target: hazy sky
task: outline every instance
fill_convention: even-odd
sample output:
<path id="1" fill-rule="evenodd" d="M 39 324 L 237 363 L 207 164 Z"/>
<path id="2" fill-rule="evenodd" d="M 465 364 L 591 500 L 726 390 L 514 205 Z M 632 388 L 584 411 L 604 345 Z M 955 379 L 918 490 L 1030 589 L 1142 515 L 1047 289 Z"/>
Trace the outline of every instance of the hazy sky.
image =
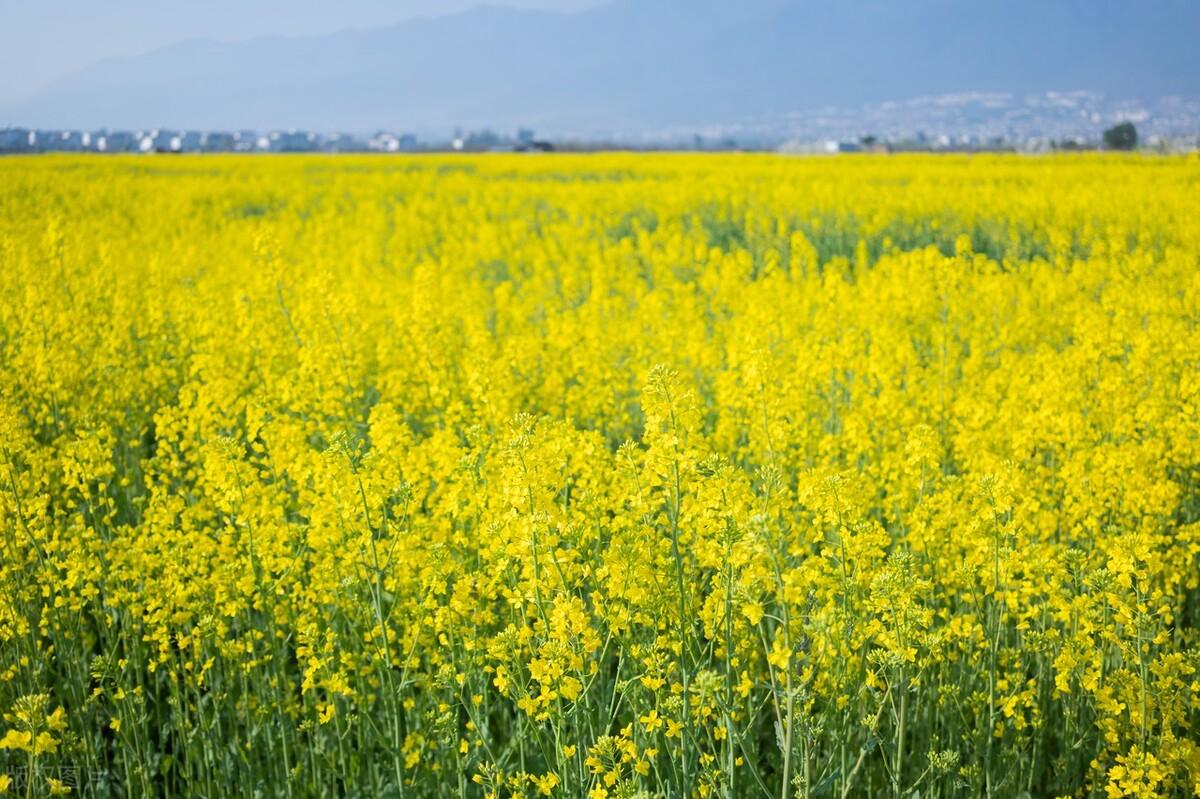
<path id="1" fill-rule="evenodd" d="M 481 4 L 483 0 L 0 0 L 0 106 L 105 57 L 139 54 L 188 38 L 244 39 L 264 35 L 298 35 L 330 32 L 350 27 L 366 27 L 383 25 L 414 16 L 452 13 Z M 603 0 L 491 0 L 498 5 L 571 11 L 601 4 Z"/>

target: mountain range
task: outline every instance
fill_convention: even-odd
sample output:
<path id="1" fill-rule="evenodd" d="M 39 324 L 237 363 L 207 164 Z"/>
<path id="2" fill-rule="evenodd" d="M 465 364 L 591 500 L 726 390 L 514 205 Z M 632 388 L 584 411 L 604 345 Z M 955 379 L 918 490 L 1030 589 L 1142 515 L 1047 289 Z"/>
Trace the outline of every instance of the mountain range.
<path id="1" fill-rule="evenodd" d="M 621 134 L 760 121 L 830 105 L 844 106 L 958 92 L 1002 92 L 1019 95 L 1058 90 L 1143 98 L 1200 94 L 1200 0 L 614 0 L 606 5 L 572 14 L 483 6 L 451 16 L 411 19 L 390 26 L 299 37 L 267 37 L 241 41 L 189 40 L 145 54 L 102 61 L 0 110 L 0 124 L 59 127 L 289 128 L 364 131 L 387 128 L 433 133 L 459 127 L 527 125 L 546 133 Z"/>

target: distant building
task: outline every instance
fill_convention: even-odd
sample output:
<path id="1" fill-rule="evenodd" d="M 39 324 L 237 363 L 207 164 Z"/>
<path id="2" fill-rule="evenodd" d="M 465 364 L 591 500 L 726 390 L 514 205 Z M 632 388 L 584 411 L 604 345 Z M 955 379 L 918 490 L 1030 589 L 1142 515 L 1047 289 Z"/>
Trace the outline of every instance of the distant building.
<path id="1" fill-rule="evenodd" d="M 121 152 L 134 152 L 138 150 L 139 139 L 135 134 L 129 131 L 115 131 L 104 134 L 105 143 L 104 152 L 118 153 Z"/>
<path id="2" fill-rule="evenodd" d="M 379 131 L 366 142 L 366 149 L 377 152 L 405 152 L 417 149 L 417 139 L 413 134 L 407 133 L 397 135 L 386 131 Z"/>
<path id="3" fill-rule="evenodd" d="M 145 153 L 177 153 L 182 151 L 182 137 L 171 131 L 158 129 L 154 129 L 147 132 L 143 132 L 139 135 L 138 150 Z"/>
<path id="4" fill-rule="evenodd" d="M 5 128 L 0 130 L 0 153 L 9 153 L 30 152 L 35 148 L 37 136 L 35 132 L 24 128 Z"/>
<path id="5" fill-rule="evenodd" d="M 250 130 L 242 130 L 233 134 L 234 140 L 234 152 L 252 152 L 258 149 L 258 136 L 257 132 Z"/>
<path id="6" fill-rule="evenodd" d="M 271 152 L 285 153 L 311 152 L 317 150 L 317 138 L 315 134 L 292 129 L 285 132 L 277 131 L 270 134 L 270 148 Z"/>
<path id="7" fill-rule="evenodd" d="M 237 142 L 236 134 L 225 132 L 208 132 L 203 135 L 197 149 L 202 152 L 231 152 L 235 150 Z"/>
<path id="8" fill-rule="evenodd" d="M 356 137 L 348 134 L 336 133 L 327 136 L 321 141 L 319 147 L 322 151 L 335 153 L 342 152 L 351 152 L 360 151 L 366 149 L 367 145 Z"/>
<path id="9" fill-rule="evenodd" d="M 154 142 L 154 152 L 175 154 L 183 152 L 183 138 L 182 134 L 168 131 L 160 131 Z"/>
<path id="10" fill-rule="evenodd" d="M 180 137 L 181 151 L 186 152 L 197 152 L 202 150 L 204 140 L 207 134 L 203 132 L 194 130 L 184 132 Z"/>
<path id="11" fill-rule="evenodd" d="M 521 142 L 515 148 L 515 152 L 553 152 L 555 148 L 552 142 L 544 140 L 532 139 L 527 142 Z"/>
<path id="12" fill-rule="evenodd" d="M 85 134 L 78 131 L 63 130 L 58 132 L 58 136 L 52 138 L 47 144 L 47 148 L 63 152 L 78 152 L 87 148 L 84 139 Z"/>
<path id="13" fill-rule="evenodd" d="M 777 148 L 779 152 L 791 154 L 828 155 L 863 152 L 865 148 L 858 142 L 854 141 L 831 139 L 813 141 L 798 139 L 786 141 Z M 870 151 L 874 151 L 878 143 L 873 143 Z"/>
<path id="14" fill-rule="evenodd" d="M 470 131 L 465 137 L 461 137 L 461 146 L 457 148 L 466 151 L 479 152 L 493 150 L 507 144 L 500 135 L 489 129 L 485 129 L 478 131 Z M 507 149 L 512 149 L 510 144 Z"/>

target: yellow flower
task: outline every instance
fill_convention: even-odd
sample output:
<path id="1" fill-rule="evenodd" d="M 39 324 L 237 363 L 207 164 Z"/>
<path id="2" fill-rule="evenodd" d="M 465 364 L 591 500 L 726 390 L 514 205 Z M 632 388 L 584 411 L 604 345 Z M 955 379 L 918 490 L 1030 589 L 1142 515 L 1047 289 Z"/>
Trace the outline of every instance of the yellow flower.
<path id="1" fill-rule="evenodd" d="M 530 779 L 536 788 L 539 794 L 543 796 L 550 796 L 559 782 L 558 776 L 552 772 L 540 776 L 530 775 Z"/>
<path id="2" fill-rule="evenodd" d="M 32 748 L 32 744 L 33 736 L 29 733 L 11 729 L 6 732 L 3 738 L 0 738 L 0 749 L 16 749 L 28 751 Z"/>
<path id="3" fill-rule="evenodd" d="M 0 159 L 0 750 L 7 765 L 110 767 L 84 743 L 107 723 L 111 763 L 158 763 L 163 784 L 181 785 L 190 764 L 227 785 L 252 772 L 273 795 L 282 779 L 323 787 L 354 776 L 360 794 L 433 795 L 470 773 L 482 796 L 720 794 L 745 743 L 764 782 L 799 784 L 803 763 L 835 763 L 902 728 L 938 751 L 864 760 L 836 791 L 857 795 L 887 783 L 925 791 L 960 780 L 969 794 L 1021 783 L 1061 795 L 1176 796 L 1193 789 L 1197 774 L 1194 630 L 1198 574 L 1200 221 L 1194 203 L 1200 156 L 895 156 L 847 160 L 755 155 L 439 156 L 158 159 L 59 155 Z M 189 723 L 219 731 L 239 757 L 212 759 Z M 1067 740 L 1062 719 L 1082 719 L 1094 733 Z M 122 735 L 122 717 L 156 734 Z"/>
<path id="4" fill-rule="evenodd" d="M 48 732 L 41 732 L 36 737 L 34 741 L 33 748 L 34 753 L 37 754 L 56 751 L 59 742 Z"/>
<path id="5" fill-rule="evenodd" d="M 640 721 L 647 732 L 654 732 L 662 726 L 663 721 L 659 716 L 657 710 L 652 709 L 650 712 L 640 717 Z"/>

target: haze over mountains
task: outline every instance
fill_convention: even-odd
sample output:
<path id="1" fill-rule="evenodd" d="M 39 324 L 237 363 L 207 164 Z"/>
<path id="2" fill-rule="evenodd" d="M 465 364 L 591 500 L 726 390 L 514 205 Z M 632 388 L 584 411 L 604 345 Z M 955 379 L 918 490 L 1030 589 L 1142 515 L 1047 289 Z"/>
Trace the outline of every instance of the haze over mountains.
<path id="1" fill-rule="evenodd" d="M 1200 95 L 1200 3 L 1195 0 L 720 0 L 614 0 L 606 5 L 573 14 L 485 6 L 447 17 L 415 19 L 384 27 L 311 36 L 258 38 L 236 43 L 194 39 L 139 56 L 105 60 L 0 110 L 0 123 L 56 127 L 302 128 L 316 130 L 397 128 L 420 132 L 445 131 L 454 127 L 527 125 L 551 133 L 626 133 L 761 121 L 825 106 L 847 106 L 958 92 L 998 92 L 1021 95 L 1081 89 L 1123 99 Z"/>

